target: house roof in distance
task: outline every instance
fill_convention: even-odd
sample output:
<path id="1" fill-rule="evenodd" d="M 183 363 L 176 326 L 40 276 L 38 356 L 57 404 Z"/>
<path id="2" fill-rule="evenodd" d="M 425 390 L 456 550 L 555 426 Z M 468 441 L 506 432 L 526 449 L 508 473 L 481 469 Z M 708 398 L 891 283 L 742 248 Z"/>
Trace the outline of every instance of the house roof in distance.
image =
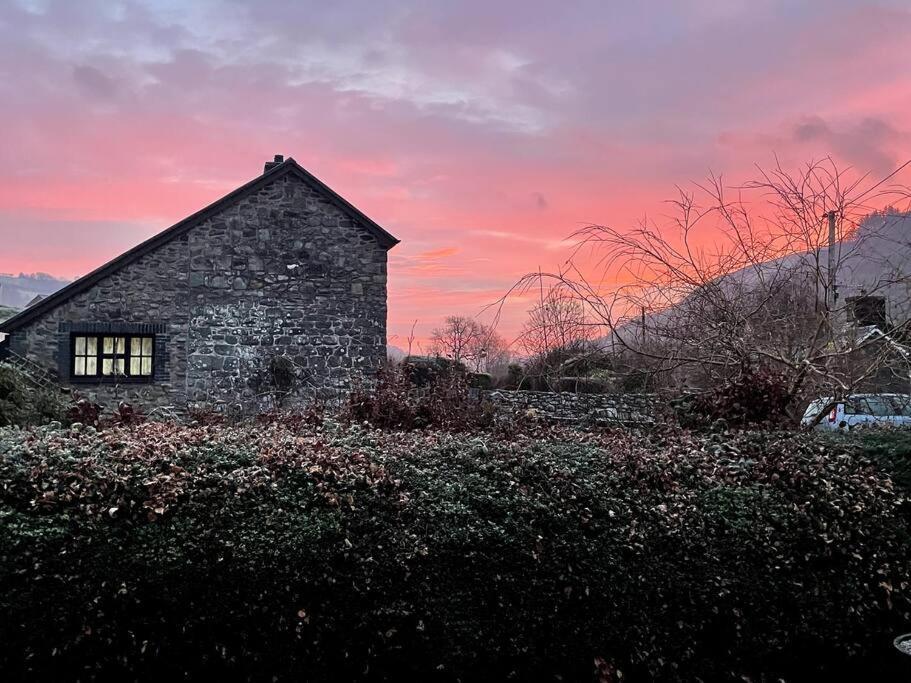
<path id="1" fill-rule="evenodd" d="M 253 194 L 275 180 L 287 175 L 292 175 L 315 187 L 340 209 L 364 226 L 376 239 L 383 248 L 390 249 L 400 241 L 297 163 L 293 158 L 284 159 L 277 154 L 274 161 L 267 162 L 264 173 L 202 209 L 150 238 L 38 302 L 34 302 L 21 312 L 0 324 L 0 331 L 8 333 L 30 322 L 94 285 L 101 280 L 183 234 L 221 211 Z"/>

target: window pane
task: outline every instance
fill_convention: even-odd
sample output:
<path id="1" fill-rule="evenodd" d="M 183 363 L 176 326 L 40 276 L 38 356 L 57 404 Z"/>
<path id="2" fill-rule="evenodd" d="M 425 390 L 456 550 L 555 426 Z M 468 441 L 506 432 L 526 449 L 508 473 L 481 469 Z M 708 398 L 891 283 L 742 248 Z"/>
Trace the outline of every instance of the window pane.
<path id="1" fill-rule="evenodd" d="M 911 400 L 906 396 L 896 396 L 891 399 L 895 409 L 895 414 L 900 416 L 911 417 Z"/>
<path id="2" fill-rule="evenodd" d="M 861 398 L 855 398 L 853 399 L 849 399 L 845 401 L 845 414 L 864 415 L 873 415 L 865 399 Z"/>
<path id="3" fill-rule="evenodd" d="M 868 397 L 866 401 L 870 408 L 871 414 L 875 416 L 888 416 L 893 414 L 893 409 L 882 397 Z"/>
<path id="4" fill-rule="evenodd" d="M 98 376 L 151 377 L 153 373 L 152 357 L 154 350 L 154 337 L 138 335 L 134 337 L 120 336 L 79 336 L 73 338 L 73 375 L 86 376 Z"/>

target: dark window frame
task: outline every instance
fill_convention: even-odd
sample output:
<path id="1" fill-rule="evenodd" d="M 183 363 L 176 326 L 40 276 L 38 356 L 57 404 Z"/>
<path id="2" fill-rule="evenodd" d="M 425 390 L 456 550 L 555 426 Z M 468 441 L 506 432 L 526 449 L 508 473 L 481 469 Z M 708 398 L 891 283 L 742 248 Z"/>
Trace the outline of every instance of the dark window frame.
<path id="1" fill-rule="evenodd" d="M 69 348 L 69 383 L 77 383 L 96 384 L 101 383 L 124 384 L 149 384 L 155 381 L 157 351 L 156 346 L 156 335 L 151 333 L 107 332 L 98 332 L 70 331 Z M 128 374 L 119 375 L 115 374 L 107 375 L 102 374 L 103 359 L 116 359 L 123 358 L 125 371 L 129 370 L 132 355 L 131 350 L 132 342 L 134 338 L 151 340 L 151 356 L 139 356 L 150 358 L 151 373 L 147 375 L 132 376 Z M 90 375 L 76 375 L 75 371 L 77 358 L 75 341 L 77 337 L 96 338 L 96 374 Z M 103 352 L 103 340 L 106 337 L 114 338 L 123 337 L 125 345 L 123 354 Z M 88 357 L 86 353 L 78 357 Z"/>

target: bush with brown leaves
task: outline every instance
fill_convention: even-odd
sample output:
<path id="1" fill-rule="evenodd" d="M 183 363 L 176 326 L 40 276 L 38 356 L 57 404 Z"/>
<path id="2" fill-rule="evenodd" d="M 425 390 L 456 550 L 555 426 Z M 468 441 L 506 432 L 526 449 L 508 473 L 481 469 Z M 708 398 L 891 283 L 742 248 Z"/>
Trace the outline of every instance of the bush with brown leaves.
<path id="1" fill-rule="evenodd" d="M 349 422 L 364 422 L 381 429 L 419 429 L 434 428 L 449 431 L 487 430 L 496 424 L 497 416 L 494 407 L 472 392 L 468 373 L 456 365 L 429 377 L 423 373 L 419 382 L 413 375 L 417 370 L 408 364 L 387 366 L 378 372 L 372 383 L 358 386 L 350 394 L 341 416 Z"/>

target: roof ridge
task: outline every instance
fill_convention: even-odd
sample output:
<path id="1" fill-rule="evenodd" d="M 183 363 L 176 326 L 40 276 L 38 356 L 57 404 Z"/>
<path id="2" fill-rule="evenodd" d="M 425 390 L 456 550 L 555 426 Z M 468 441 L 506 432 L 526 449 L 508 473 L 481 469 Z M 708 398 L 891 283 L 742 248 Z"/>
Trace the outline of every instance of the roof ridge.
<path id="1" fill-rule="evenodd" d="M 400 241 L 295 161 L 291 156 L 263 173 L 206 206 L 119 255 L 28 308 L 0 323 L 0 331 L 8 333 L 51 310 L 126 266 L 183 234 L 234 203 L 242 200 L 282 175 L 293 173 L 301 179 L 314 185 L 329 196 L 342 210 L 350 213 L 370 231 L 384 248 L 390 249 Z"/>

